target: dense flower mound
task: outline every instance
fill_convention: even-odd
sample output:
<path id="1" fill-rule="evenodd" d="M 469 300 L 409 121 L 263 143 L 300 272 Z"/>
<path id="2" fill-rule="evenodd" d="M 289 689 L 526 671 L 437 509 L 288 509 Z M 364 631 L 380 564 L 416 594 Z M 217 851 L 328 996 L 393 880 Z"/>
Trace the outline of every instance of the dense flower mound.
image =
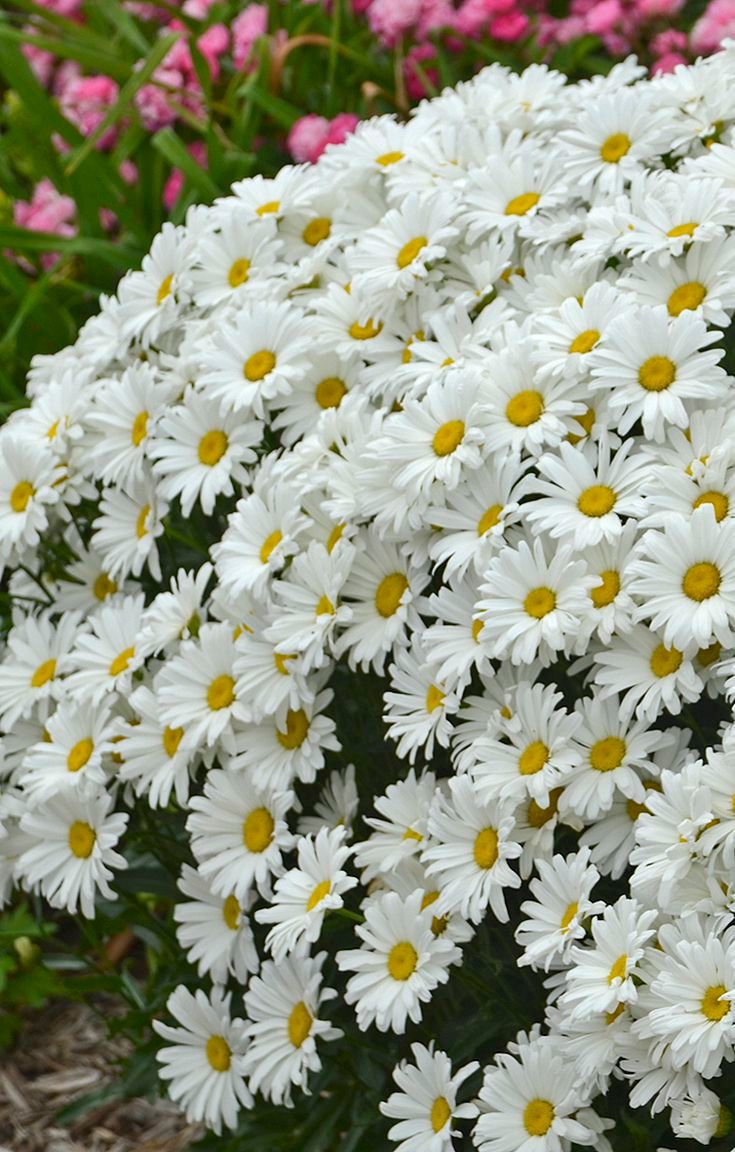
<path id="1" fill-rule="evenodd" d="M 0 431 L 0 550 L 12 612 L 0 668 L 5 790 L 0 805 L 0 874 L 6 899 L 15 885 L 83 918 L 113 901 L 125 868 L 169 839 L 182 849 L 173 927 L 192 967 L 159 1021 L 161 1076 L 186 1112 L 220 1132 L 261 1099 L 290 1106 L 362 1032 L 397 1066 L 381 1107 L 403 1152 L 442 1152 L 462 1125 L 482 1152 L 610 1148 L 604 1096 L 625 1087 L 632 1107 L 670 1113 L 674 1132 L 706 1142 L 730 1128 L 724 1072 L 735 1056 L 735 730 L 728 701 L 735 693 L 735 393 L 724 363 L 735 290 L 735 44 L 706 62 L 646 81 L 633 61 L 577 86 L 538 66 L 518 77 L 497 66 L 421 107 L 409 121 L 370 120 L 315 165 L 250 179 L 158 236 L 140 271 L 129 273 L 69 350 L 33 364 L 29 405 Z M 489 1052 L 471 1047 L 489 994 L 504 1012 L 490 932 L 546 998 L 542 1016 Z M 459 1056 L 437 1045 L 453 986 L 466 998 Z"/>

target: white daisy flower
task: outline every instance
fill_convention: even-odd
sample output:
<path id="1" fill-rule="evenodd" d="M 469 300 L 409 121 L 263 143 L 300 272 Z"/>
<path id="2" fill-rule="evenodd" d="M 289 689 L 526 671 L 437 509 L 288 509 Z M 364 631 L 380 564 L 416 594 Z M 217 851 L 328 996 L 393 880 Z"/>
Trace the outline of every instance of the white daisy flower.
<path id="1" fill-rule="evenodd" d="M 160 580 L 161 572 L 157 541 L 164 533 L 163 520 L 168 511 L 168 505 L 162 499 L 149 477 L 145 476 L 123 489 L 109 487 L 104 489 L 99 506 L 100 514 L 93 522 L 92 546 L 102 557 L 111 578 L 120 580 L 129 575 L 139 576 L 146 566 L 155 580 Z"/>
<path id="2" fill-rule="evenodd" d="M 632 256 L 642 256 L 644 260 L 654 255 L 663 266 L 673 257 L 678 257 L 691 245 L 700 245 L 716 242 L 713 246 L 718 248 L 726 236 L 725 225 L 732 225 L 735 220 L 735 199 L 731 191 L 724 192 L 718 180 L 683 178 L 678 173 L 653 171 L 639 176 L 631 185 L 629 207 L 621 208 L 620 217 L 625 226 L 620 237 L 619 248 Z"/>
<path id="3" fill-rule="evenodd" d="M 53 715 L 46 721 L 43 740 L 30 748 L 24 760 L 19 782 L 33 804 L 45 801 L 67 789 L 103 788 L 108 778 L 102 759 L 114 751 L 114 731 L 111 721 L 109 700 L 96 705 L 84 701 L 74 702 L 62 700 Z"/>
<path id="4" fill-rule="evenodd" d="M 237 679 L 236 692 L 241 701 L 247 701 L 247 707 L 243 703 L 241 719 L 258 724 L 266 717 L 276 717 L 286 727 L 282 730 L 288 736 L 287 710 L 297 713 L 315 700 L 314 686 L 305 676 L 298 653 L 280 653 L 272 641 L 250 631 L 245 625 L 236 640 L 234 672 Z M 315 738 L 326 732 L 327 724 L 318 725 L 299 762 L 305 769 L 314 751 Z M 297 736 L 304 728 L 303 720 L 291 720 L 296 726 L 293 736 Z"/>
<path id="5" fill-rule="evenodd" d="M 524 451 L 538 456 L 545 446 L 553 449 L 574 427 L 573 418 L 584 415 L 585 407 L 580 398 L 580 384 L 575 381 L 541 375 L 532 363 L 530 343 L 517 332 L 507 348 L 486 360 L 486 370 L 493 383 L 487 394 L 488 411 L 485 449 L 490 453 L 515 452 Z"/>
<path id="6" fill-rule="evenodd" d="M 473 670 L 477 670 L 480 675 L 491 674 L 492 670 L 489 659 L 480 642 L 483 624 L 475 615 L 477 604 L 478 591 L 476 583 L 467 576 L 461 581 L 450 578 L 447 584 L 429 598 L 428 610 L 436 616 L 436 622 L 428 626 L 424 634 L 423 644 L 425 651 L 429 653 L 431 666 L 435 671 L 435 678 L 460 696 L 469 681 Z"/>
<path id="7" fill-rule="evenodd" d="M 193 389 L 188 389 L 181 404 L 169 409 L 160 421 L 149 450 L 155 476 L 160 477 L 159 492 L 167 501 L 179 496 L 183 516 L 187 519 L 197 499 L 206 515 L 211 515 L 218 495 L 232 496 L 235 491 L 234 483 L 244 484 L 248 475 L 245 465 L 255 463 L 256 455 L 253 449 L 259 445 L 262 434 L 262 424 L 257 420 L 246 421 L 233 412 L 223 414 L 218 402 L 198 393 Z"/>
<path id="8" fill-rule="evenodd" d="M 333 352 L 317 353 L 312 359 L 303 376 L 294 382 L 290 392 L 274 401 L 273 408 L 278 407 L 279 411 L 272 423 L 272 429 L 281 431 L 281 441 L 289 447 L 312 431 L 323 413 L 338 410 L 347 395 L 357 386 L 359 378 L 358 360 L 340 357 Z"/>
<path id="9" fill-rule="evenodd" d="M 620 707 L 621 715 L 628 717 L 635 712 L 637 717 L 652 722 L 665 709 L 677 716 L 682 711 L 682 703 L 690 703 L 698 699 L 703 689 L 703 684 L 693 665 L 693 654 L 665 644 L 660 634 L 638 625 L 605 649 L 593 653 L 594 669 L 591 679 L 601 700 L 617 695 L 621 696 Z"/>
<path id="10" fill-rule="evenodd" d="M 342 895 L 357 884 L 357 879 L 344 871 L 343 867 L 353 850 L 344 845 L 344 831 L 340 828 L 331 831 L 322 827 L 315 837 L 300 837 L 297 841 L 298 865 L 276 881 L 270 907 L 258 910 L 254 915 L 258 922 L 272 925 L 265 942 L 277 964 L 288 954 L 294 951 L 302 940 L 312 945 L 318 940 L 326 913 L 343 906 Z"/>
<path id="11" fill-rule="evenodd" d="M 186 271 L 190 264 L 192 240 L 184 228 L 165 221 L 149 252 L 143 259 L 141 271 L 128 272 L 118 287 L 119 313 L 115 319 L 123 336 L 129 341 L 138 340 L 146 349 L 158 343 L 160 337 L 176 325 L 180 311 L 188 300 Z"/>
<path id="12" fill-rule="evenodd" d="M 81 617 L 79 613 L 67 612 L 54 624 L 47 613 L 21 618 L 9 631 L 0 668 L 0 718 L 6 730 L 12 728 L 19 719 L 28 717 L 39 706 L 48 708 L 52 701 L 60 699 L 64 694 L 64 677 L 73 666 L 70 656 L 81 629 Z"/>
<path id="13" fill-rule="evenodd" d="M 542 540 L 537 538 L 531 547 L 523 538 L 516 548 L 507 547 L 490 560 L 481 589 L 483 596 L 477 603 L 478 617 L 484 622 L 480 640 L 493 658 L 509 658 L 513 664 L 529 664 L 537 655 L 544 659 L 568 646 L 588 609 L 588 594 L 596 582 L 594 578 L 586 574 L 586 567 L 569 546 L 559 546 L 550 562 L 546 557 Z"/>
<path id="14" fill-rule="evenodd" d="M 193 994 L 180 984 L 168 998 L 167 1009 L 181 1026 L 174 1027 L 157 1020 L 153 1021 L 154 1030 L 169 1044 L 158 1051 L 157 1058 L 162 1066 L 158 1073 L 166 1083 L 169 1096 L 184 1109 L 188 1120 L 193 1123 L 204 1122 L 220 1136 L 223 1124 L 230 1129 L 235 1129 L 241 1106 L 249 1109 L 254 1102 L 247 1087 L 243 1066 L 247 1042 L 244 1035 L 245 1021 L 230 1017 L 230 995 L 214 988 L 209 998 L 200 988 Z"/>
<path id="15" fill-rule="evenodd" d="M 84 468 L 94 477 L 108 483 L 124 486 L 143 478 L 151 437 L 170 397 L 170 388 L 162 382 L 159 375 L 148 362 L 136 362 L 125 370 L 121 376 L 102 381 L 94 394 L 94 403 L 92 409 L 85 418 L 85 425 L 92 430 L 89 446 L 85 448 Z"/>
<path id="16" fill-rule="evenodd" d="M 88 615 L 94 611 L 111 596 L 128 594 L 131 588 L 123 581 L 117 581 L 110 577 L 102 557 L 86 549 L 73 538 L 72 544 L 79 558 L 69 564 L 65 573 L 61 574 L 57 585 L 56 603 L 60 613 L 79 610 Z"/>
<path id="17" fill-rule="evenodd" d="M 403 1060 L 393 1070 L 393 1078 L 399 1090 L 380 1104 L 380 1111 L 392 1120 L 397 1120 L 388 1133 L 389 1139 L 397 1143 L 396 1152 L 445 1152 L 453 1147 L 453 1137 L 462 1134 L 451 1128 L 454 1121 L 476 1118 L 478 1110 L 474 1103 L 459 1104 L 457 1098 L 460 1087 L 480 1067 L 476 1061 L 469 1062 L 452 1075 L 452 1063 L 444 1051 L 435 1051 L 433 1042 L 427 1047 L 419 1043 L 412 1043 L 411 1048 L 413 1063 Z"/>
<path id="18" fill-rule="evenodd" d="M 177 887 L 189 900 L 174 905 L 173 917 L 177 925 L 176 935 L 190 962 L 196 965 L 199 976 L 209 975 L 215 985 L 225 985 L 231 974 L 241 985 L 246 983 L 250 974 L 258 971 L 260 963 L 247 913 L 254 897 L 245 898 L 244 905 L 232 894 L 225 897 L 215 894 L 195 869 L 185 863 Z"/>
<path id="19" fill-rule="evenodd" d="M 267 213 L 253 219 L 244 210 L 212 219 L 221 225 L 200 235 L 191 257 L 195 265 L 191 270 L 190 277 L 193 300 L 197 306 L 208 308 L 230 302 L 239 306 L 250 299 L 260 301 L 269 296 L 278 297 L 283 291 L 278 282 L 284 266 L 278 261 L 282 251 L 282 245 L 275 234 L 273 213 Z"/>
<path id="20" fill-rule="evenodd" d="M 735 244 L 726 239 L 718 242 L 705 244 L 693 243 L 678 260 L 672 260 L 663 266 L 651 261 L 630 265 L 617 281 L 623 300 L 634 301 L 650 306 L 665 306 L 670 316 L 675 317 L 686 311 L 694 311 L 706 322 L 724 328 L 729 322 L 729 316 L 735 308 Z M 650 208 L 655 212 L 656 208 L 653 203 Z"/>
<path id="21" fill-rule="evenodd" d="M 72 789 L 52 797 L 27 810 L 20 820 L 20 828 L 27 838 L 27 844 L 15 864 L 18 879 L 30 888 L 38 890 L 53 908 L 64 908 L 73 915 L 78 911 L 86 918 L 94 918 L 96 891 L 108 901 L 117 897 L 110 885 L 114 872 L 127 868 L 127 860 L 114 850 L 128 823 L 128 814 L 111 812 L 112 798 L 107 792 Z"/>
<path id="22" fill-rule="evenodd" d="M 624 435 L 641 419 L 645 437 L 658 441 L 664 440 L 667 426 L 672 424 L 684 429 L 689 423 L 685 401 L 716 402 L 725 395 L 726 375 L 718 365 L 723 350 L 705 350 L 720 337 L 717 332 L 708 331 L 702 319 L 684 312 L 674 319 L 662 308 L 641 308 L 623 314 L 610 324 L 604 345 L 590 353 L 593 389 L 604 390 L 619 432 Z"/>
<path id="23" fill-rule="evenodd" d="M 205 594 L 213 572 L 212 565 L 206 561 L 195 573 L 182 568 L 170 579 L 169 591 L 160 591 L 145 609 L 141 623 L 141 648 L 152 654 L 157 655 L 167 648 L 176 646 L 180 640 L 198 636 L 202 624 L 206 622 Z"/>
<path id="24" fill-rule="evenodd" d="M 242 770 L 256 787 L 280 790 L 290 787 L 295 779 L 311 784 L 325 764 L 325 751 L 340 752 L 341 745 L 335 734 L 336 726 L 333 720 L 324 714 L 334 695 L 331 688 L 317 693 L 313 700 L 304 700 L 298 708 L 290 708 L 282 715 L 282 711 L 264 718 L 261 723 L 240 725 L 235 738 L 235 753 L 229 765 L 231 769 Z"/>
<path id="25" fill-rule="evenodd" d="M 342 1032 L 320 1017 L 321 1006 L 337 996 L 332 988 L 323 988 L 321 971 L 328 954 L 323 952 L 314 957 L 300 954 L 285 958 L 279 963 L 265 961 L 260 975 L 253 978 L 244 997 L 245 1008 L 249 1018 L 246 1034 L 250 1042 L 245 1061 L 251 1092 L 259 1091 L 272 1103 L 290 1105 L 293 1086 L 308 1094 L 308 1073 L 320 1071 L 322 1065 L 315 1041 L 328 1042 L 340 1038 Z"/>
<path id="26" fill-rule="evenodd" d="M 415 769 L 411 768 L 405 778 L 389 785 L 384 795 L 374 798 L 374 807 L 380 813 L 380 817 L 365 817 L 364 822 L 373 830 L 367 839 L 356 845 L 355 858 L 357 865 L 365 870 L 364 880 L 369 881 L 380 873 L 393 871 L 405 860 L 419 853 L 426 834 L 427 819 L 436 784 L 434 773 L 427 771 L 417 777 Z"/>
<path id="27" fill-rule="evenodd" d="M 141 665 L 144 658 L 138 647 L 138 639 L 145 597 L 141 594 L 116 598 L 115 603 L 103 604 L 90 619 L 91 632 L 80 632 L 70 655 L 70 666 L 74 669 L 64 682 L 70 695 L 98 702 L 109 692 L 116 691 L 124 695 L 130 688 L 133 674 Z"/>
<path id="28" fill-rule="evenodd" d="M 650 92 L 640 86 L 635 89 L 624 89 L 615 93 L 601 95 L 575 114 L 575 126 L 559 133 L 564 153 L 564 170 L 570 184 L 583 187 L 596 185 L 606 194 L 619 192 L 644 165 L 668 150 L 671 144 L 671 128 L 668 111 L 655 105 Z"/>
<path id="29" fill-rule="evenodd" d="M 459 699 L 428 663 L 422 645 L 414 640 L 411 649 L 399 650 L 395 663 L 389 665 L 390 689 L 383 694 L 384 706 L 383 717 L 387 726 L 387 736 L 397 741 L 397 754 L 402 759 L 407 758 L 412 765 L 419 750 L 429 761 L 433 756 L 435 740 L 441 747 L 448 747 L 452 727 L 450 717 L 459 707 Z"/>
<path id="30" fill-rule="evenodd" d="M 527 221 L 537 213 L 543 213 L 563 203 L 568 191 L 562 181 L 563 171 L 556 156 L 545 151 L 529 140 L 523 140 L 521 132 L 514 132 L 507 138 L 501 151 L 480 168 L 474 168 L 469 174 L 464 198 L 467 208 L 463 222 L 467 225 L 467 238 L 470 244 L 491 231 L 517 232 L 522 236 L 527 234 Z"/>
<path id="31" fill-rule="evenodd" d="M 301 836 L 316 835 L 323 828 L 332 829 L 343 828 L 346 840 L 351 839 L 353 823 L 357 814 L 359 799 L 355 782 L 355 766 L 349 763 L 343 772 L 336 770 L 332 771 L 313 806 L 313 814 L 303 813 L 298 820 L 298 831 Z"/>
<path id="32" fill-rule="evenodd" d="M 340 970 L 354 973 L 348 980 L 344 996 L 346 1003 L 354 1005 L 359 1029 L 364 1032 L 373 1022 L 380 1032 L 392 1031 L 401 1036 L 405 1031 L 407 1020 L 417 1023 L 422 1019 L 422 1005 L 429 1001 L 435 988 L 449 979 L 449 966 L 459 958 L 459 949 L 448 940 L 434 935 L 428 919 L 420 915 L 424 893 L 420 889 L 404 900 L 395 892 L 381 894 L 365 905 L 365 923 L 356 926 L 355 931 L 363 943 L 359 949 L 338 952 L 335 959 Z"/>
<path id="33" fill-rule="evenodd" d="M 582 939 L 586 933 L 583 921 L 602 912 L 605 906 L 603 901 L 592 901 L 590 895 L 598 880 L 600 874 L 590 862 L 590 850 L 586 848 L 567 856 L 555 855 L 550 862 L 539 860 L 536 865 L 540 878 L 531 880 L 529 887 L 535 901 L 524 901 L 520 909 L 528 918 L 520 923 L 515 933 L 516 941 L 524 951 L 518 962 L 520 966 L 529 965 L 535 968 L 541 967 L 548 972 L 551 964 L 568 964 L 573 941 Z"/>
<path id="34" fill-rule="evenodd" d="M 449 781 L 450 796 L 446 798 L 437 792 L 429 814 L 428 824 L 429 842 L 421 854 L 428 878 L 434 878 L 440 890 L 440 896 L 436 904 L 436 914 L 456 911 L 475 924 L 480 922 L 488 905 L 498 920 L 507 922 L 508 916 L 503 889 L 520 887 L 520 880 L 510 867 L 509 861 L 521 855 L 521 846 L 510 839 L 514 825 L 511 805 L 494 800 L 481 803 L 476 788 L 467 776 L 458 776 Z"/>
<path id="35" fill-rule="evenodd" d="M 156 688 L 161 720 L 172 728 L 184 727 L 193 746 L 201 743 L 211 746 L 221 739 L 229 746 L 232 741 L 232 723 L 235 716 L 245 717 L 240 707 L 235 668 L 235 646 L 231 627 L 227 624 L 209 623 L 201 626 L 197 639 L 182 640 L 178 654 L 163 665 L 158 678 Z"/>
<path id="36" fill-rule="evenodd" d="M 263 598 L 270 577 L 282 568 L 290 556 L 299 549 L 294 537 L 307 525 L 307 519 L 301 511 L 294 494 L 288 485 L 275 485 L 270 491 L 254 492 L 240 500 L 235 511 L 229 518 L 228 526 L 220 542 L 211 548 L 211 552 L 221 584 L 234 596 L 246 590 L 258 598 Z"/>
<path id="37" fill-rule="evenodd" d="M 271 301 L 254 303 L 247 311 L 236 313 L 234 319 L 213 332 L 209 345 L 202 353 L 202 369 L 196 385 L 209 397 L 219 402 L 225 412 L 238 412 L 244 408 L 251 410 L 257 417 L 262 417 L 269 402 L 290 391 L 292 384 L 303 376 L 308 364 L 308 354 L 313 322 L 291 304 Z"/>
<path id="38" fill-rule="evenodd" d="M 588 363 L 587 356 L 601 341 L 612 319 L 630 306 L 630 301 L 610 284 L 602 280 L 592 285 L 582 298 L 569 297 L 562 302 L 557 314 L 539 316 L 536 328 L 534 357 L 542 373 L 574 377 L 586 376 Z"/>
<path id="39" fill-rule="evenodd" d="M 0 562 L 7 560 L 13 549 L 20 551 L 38 546 L 41 533 L 46 530 L 48 523 L 48 509 L 59 501 L 55 486 L 58 476 L 57 461 L 50 449 L 13 433 L 7 428 L 0 438 Z"/>
<path id="40" fill-rule="evenodd" d="M 283 872 L 282 853 L 292 847 L 293 838 L 288 830 L 285 818 L 294 800 L 291 792 L 274 793 L 257 790 L 241 775 L 215 769 L 210 771 L 205 782 L 203 795 L 192 797 L 189 802 L 191 813 L 187 821 L 187 830 L 191 836 L 191 846 L 202 876 L 210 883 L 214 894 L 228 896 L 231 892 L 241 902 L 255 885 L 263 895 L 270 894 L 270 875 L 280 876 Z"/>
<path id="41" fill-rule="evenodd" d="M 735 642 L 732 625 L 735 618 L 735 525 L 728 519 L 718 525 L 713 505 L 705 504 L 693 512 L 689 521 L 672 515 L 662 532 L 651 530 L 641 539 L 639 558 L 632 559 L 630 593 L 636 599 L 642 601 L 633 614 L 636 620 L 646 620 L 653 629 L 661 632 L 665 644 L 683 649 L 694 641 L 702 649 L 716 641 L 730 648 Z"/>
<path id="42" fill-rule="evenodd" d="M 583 948 L 572 946 L 571 953 L 572 966 L 566 974 L 566 987 L 559 1005 L 569 1011 L 572 1019 L 578 1019 L 598 1012 L 613 1012 L 619 1004 L 635 1002 L 638 996 L 635 978 L 639 971 L 639 964 L 645 953 L 647 943 L 654 935 L 654 926 L 658 917 L 657 909 L 644 910 L 636 900 L 623 896 L 613 904 L 608 904 L 602 914 L 592 920 L 591 931 L 595 943 Z"/>
<path id="43" fill-rule="evenodd" d="M 185 805 L 189 796 L 191 767 L 195 754 L 190 740 L 186 740 L 184 726 L 171 727 L 160 720 L 161 707 L 159 699 L 149 687 L 141 684 L 129 698 L 129 703 L 134 712 L 134 719 L 122 721 L 118 726 L 116 752 L 121 761 L 118 771 L 119 780 L 131 783 L 136 796 L 146 796 L 151 808 L 166 808 L 173 794 L 178 805 Z"/>
<path id="44" fill-rule="evenodd" d="M 337 631 L 352 620 L 352 608 L 340 602 L 340 595 L 352 568 L 355 551 L 347 542 L 341 547 L 330 552 L 322 543 L 312 540 L 307 549 L 292 561 L 285 579 L 273 582 L 274 617 L 263 634 L 273 642 L 280 653 L 299 653 L 305 674 L 324 665 L 333 653 Z"/>

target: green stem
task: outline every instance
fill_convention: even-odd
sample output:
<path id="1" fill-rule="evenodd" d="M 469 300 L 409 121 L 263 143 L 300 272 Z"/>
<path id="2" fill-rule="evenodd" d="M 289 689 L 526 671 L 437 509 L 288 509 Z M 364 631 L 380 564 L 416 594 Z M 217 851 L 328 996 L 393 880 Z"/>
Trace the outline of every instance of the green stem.
<path id="1" fill-rule="evenodd" d="M 333 909 L 332 911 L 344 918 L 356 923 L 361 924 L 365 922 L 365 917 L 346 908 L 342 907 L 342 908 Z"/>

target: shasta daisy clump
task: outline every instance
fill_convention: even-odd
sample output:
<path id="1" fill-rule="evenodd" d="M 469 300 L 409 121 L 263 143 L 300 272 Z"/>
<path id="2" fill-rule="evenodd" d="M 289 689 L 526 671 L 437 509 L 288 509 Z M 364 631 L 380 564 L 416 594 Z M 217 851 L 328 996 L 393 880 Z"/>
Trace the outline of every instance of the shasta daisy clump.
<path id="1" fill-rule="evenodd" d="M 311 1093 L 332 1147 L 394 1144 L 403 1152 L 446 1152 L 458 1138 L 484 1152 L 563 1152 L 641 1147 L 640 1126 L 658 1141 L 726 1139 L 735 1099 L 727 1068 L 735 1059 L 735 411 L 730 322 L 735 305 L 735 45 L 707 61 L 649 81 L 633 60 L 578 86 L 540 66 L 516 77 L 497 65 L 419 108 L 409 120 L 373 119 L 314 164 L 251 179 L 164 232 L 68 350 L 33 363 L 29 405 L 0 431 L 0 555 L 9 602 L 0 673 L 4 792 L 0 801 L 0 879 L 5 900 L 17 887 L 74 916 L 108 915 L 117 895 L 143 885 L 141 867 L 173 870 L 177 899 L 149 901 L 148 916 L 178 942 L 176 977 L 156 966 L 158 1059 L 167 1090 L 188 1114 L 219 1133 Z"/>

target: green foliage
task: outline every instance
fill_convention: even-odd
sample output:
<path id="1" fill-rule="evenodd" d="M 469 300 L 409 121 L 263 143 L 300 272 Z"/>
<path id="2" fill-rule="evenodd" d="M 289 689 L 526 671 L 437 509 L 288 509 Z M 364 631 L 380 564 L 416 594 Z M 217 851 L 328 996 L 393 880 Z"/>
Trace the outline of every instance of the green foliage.
<path id="1" fill-rule="evenodd" d="M 57 927 L 47 920 L 38 920 L 26 903 L 20 903 L 0 914 L 0 1050 L 9 1047 L 22 1030 L 24 1012 L 42 1007 L 54 998 L 68 995 L 68 990 L 62 977 L 47 961 L 47 945 Z"/>

